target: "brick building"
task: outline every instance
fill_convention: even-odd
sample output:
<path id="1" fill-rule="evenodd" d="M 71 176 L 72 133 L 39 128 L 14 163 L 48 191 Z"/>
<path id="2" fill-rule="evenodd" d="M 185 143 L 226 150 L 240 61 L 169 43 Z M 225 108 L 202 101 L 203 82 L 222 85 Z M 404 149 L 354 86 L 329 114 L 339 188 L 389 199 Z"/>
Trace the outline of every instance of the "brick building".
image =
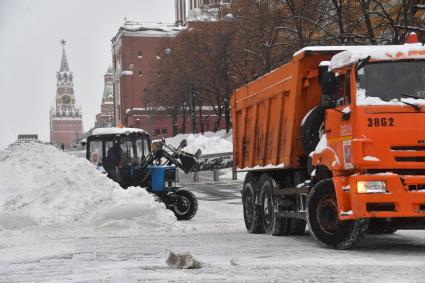
<path id="1" fill-rule="evenodd" d="M 101 112 L 96 115 L 95 128 L 104 127 L 110 127 L 114 126 L 114 113 L 113 90 L 113 69 L 111 64 L 108 69 L 104 76 L 104 89 L 102 99 L 101 108 Z"/>
<path id="2" fill-rule="evenodd" d="M 114 94 L 114 110 L 116 121 L 116 125 L 125 125 L 127 120 L 126 111 L 131 108 L 142 108 L 146 107 L 144 98 L 149 89 L 149 85 L 153 78 L 158 75 L 158 63 L 165 54 L 165 50 L 159 50 L 167 39 L 175 37 L 182 27 L 161 24 L 155 25 L 144 25 L 137 23 L 128 21 L 121 27 L 116 35 L 112 40 L 112 56 L 114 75 L 113 74 Z"/>
<path id="3" fill-rule="evenodd" d="M 75 142 L 82 134 L 83 130 L 81 109 L 76 106 L 76 100 L 73 87 L 73 74 L 69 69 L 65 49 L 65 41 L 62 39 L 62 57 L 59 71 L 57 73 L 57 88 L 55 100 L 55 104 L 50 111 L 50 142 L 58 146 L 64 145 L 66 149 L 71 148 Z"/>
<path id="4" fill-rule="evenodd" d="M 174 122 L 169 113 L 160 105 L 153 105 L 146 103 L 145 96 L 150 90 L 150 84 L 158 73 L 158 69 L 159 63 L 162 57 L 167 55 L 170 50 L 166 47 L 166 43 L 177 35 L 184 27 L 180 26 L 160 24 L 152 25 L 148 25 L 132 22 L 127 22 L 119 30 L 117 34 L 112 40 L 113 70 L 114 118 L 115 117 L 115 126 L 121 126 L 141 128 L 149 132 L 155 138 L 164 137 L 168 137 L 181 131 L 182 128 L 191 129 L 191 123 L 188 117 L 185 118 L 182 114 L 177 116 L 177 120 Z M 216 118 L 216 114 L 205 106 L 203 121 L 205 131 L 213 130 Z M 200 132 L 200 118 L 197 114 L 196 132 Z M 185 120 L 185 127 L 182 126 Z"/>

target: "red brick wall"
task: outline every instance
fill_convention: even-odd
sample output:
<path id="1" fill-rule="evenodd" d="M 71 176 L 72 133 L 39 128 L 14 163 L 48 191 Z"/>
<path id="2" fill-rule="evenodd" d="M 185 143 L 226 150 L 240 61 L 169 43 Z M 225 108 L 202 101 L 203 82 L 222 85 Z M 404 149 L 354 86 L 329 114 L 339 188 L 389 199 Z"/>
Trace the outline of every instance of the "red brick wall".
<path id="1" fill-rule="evenodd" d="M 167 37 L 143 37 L 123 36 L 121 39 L 121 48 L 115 57 L 121 56 L 122 70 L 132 71 L 133 75 L 124 75 L 120 77 L 121 103 L 120 120 L 124 121 L 125 110 L 134 107 L 138 108 L 145 107 L 144 95 L 145 91 L 149 91 L 149 85 L 153 78 L 158 75 L 158 62 L 157 55 L 164 57 L 164 51 L 159 49 L 161 48 L 164 42 L 170 39 Z M 116 67 L 116 58 L 113 58 L 114 68 Z M 132 64 L 133 68 L 129 69 Z"/>

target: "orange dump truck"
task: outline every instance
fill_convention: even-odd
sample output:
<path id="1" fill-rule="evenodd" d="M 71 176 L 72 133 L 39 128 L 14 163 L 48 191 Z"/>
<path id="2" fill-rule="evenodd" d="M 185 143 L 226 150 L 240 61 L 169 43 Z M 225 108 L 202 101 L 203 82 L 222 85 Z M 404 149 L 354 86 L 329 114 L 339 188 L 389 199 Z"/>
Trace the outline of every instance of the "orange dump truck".
<path id="1" fill-rule="evenodd" d="M 236 90 L 231 100 L 233 128 L 234 163 L 238 171 L 247 171 L 242 193 L 244 219 L 247 230 L 252 233 L 265 233 L 273 235 L 296 235 L 305 233 L 306 223 L 313 237 L 323 246 L 339 249 L 349 248 L 369 233 L 393 233 L 398 229 L 425 229 L 425 47 L 417 42 L 395 46 L 339 46 L 307 47 L 297 52 L 289 63 Z"/>

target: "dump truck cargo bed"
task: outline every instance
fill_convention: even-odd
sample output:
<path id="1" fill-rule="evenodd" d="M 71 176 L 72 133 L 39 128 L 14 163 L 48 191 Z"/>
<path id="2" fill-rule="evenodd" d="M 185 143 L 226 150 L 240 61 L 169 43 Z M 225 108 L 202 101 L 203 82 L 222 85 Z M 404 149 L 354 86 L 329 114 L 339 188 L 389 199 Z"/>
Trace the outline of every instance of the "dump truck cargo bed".
<path id="1" fill-rule="evenodd" d="M 308 153 L 304 152 L 300 138 L 300 125 L 305 114 L 320 103 L 320 87 L 318 81 L 318 66 L 321 61 L 327 61 L 338 51 L 332 50 L 322 50 L 318 51 L 306 51 L 296 55 L 291 61 L 260 78 L 235 91 L 231 99 L 233 130 L 234 163 L 238 170 L 254 170 L 283 168 L 287 169 L 305 167 L 305 163 Z"/>

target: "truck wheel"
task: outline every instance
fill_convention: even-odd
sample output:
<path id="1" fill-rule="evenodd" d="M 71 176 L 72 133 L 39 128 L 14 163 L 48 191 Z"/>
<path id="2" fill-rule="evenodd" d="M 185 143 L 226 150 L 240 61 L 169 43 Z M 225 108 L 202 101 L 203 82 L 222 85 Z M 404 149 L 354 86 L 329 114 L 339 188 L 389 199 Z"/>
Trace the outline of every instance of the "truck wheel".
<path id="1" fill-rule="evenodd" d="M 263 233 L 264 231 L 262 225 L 262 212 L 260 207 L 255 202 L 255 198 L 256 198 L 254 186 L 255 186 L 255 180 L 247 175 L 247 177 L 245 180 L 243 189 L 242 194 L 242 198 L 244 219 L 246 228 L 249 233 Z"/>
<path id="2" fill-rule="evenodd" d="M 334 187 L 332 179 L 325 179 L 316 184 L 312 189 L 307 200 L 307 222 L 311 234 L 319 244 L 325 247 L 336 249 L 347 249 L 351 247 L 365 236 L 368 226 L 368 220 L 364 219 L 340 221 L 338 217 L 338 210 Z"/>
<path id="3" fill-rule="evenodd" d="M 185 190 L 177 190 L 176 193 L 176 199 L 173 207 L 173 211 L 178 220 L 188 220 L 192 219 L 195 215 L 197 211 L 198 207 L 198 203 L 196 198 L 195 196 L 192 192 Z"/>
<path id="4" fill-rule="evenodd" d="M 304 150 L 306 154 L 310 154 L 316 147 L 319 142 L 321 137 L 323 134 L 323 126 L 325 115 L 325 111 L 322 107 L 318 106 L 311 110 L 307 113 L 303 123 L 301 126 L 301 139 Z"/>
<path id="5" fill-rule="evenodd" d="M 263 174 L 260 179 L 260 184 L 262 192 L 262 196 L 263 220 L 263 228 L 266 234 L 277 236 L 275 235 L 288 235 L 291 223 L 291 219 L 287 217 L 276 217 L 274 207 L 277 205 L 273 194 L 273 188 L 275 187 L 275 183 L 272 179 L 268 174 Z"/>

